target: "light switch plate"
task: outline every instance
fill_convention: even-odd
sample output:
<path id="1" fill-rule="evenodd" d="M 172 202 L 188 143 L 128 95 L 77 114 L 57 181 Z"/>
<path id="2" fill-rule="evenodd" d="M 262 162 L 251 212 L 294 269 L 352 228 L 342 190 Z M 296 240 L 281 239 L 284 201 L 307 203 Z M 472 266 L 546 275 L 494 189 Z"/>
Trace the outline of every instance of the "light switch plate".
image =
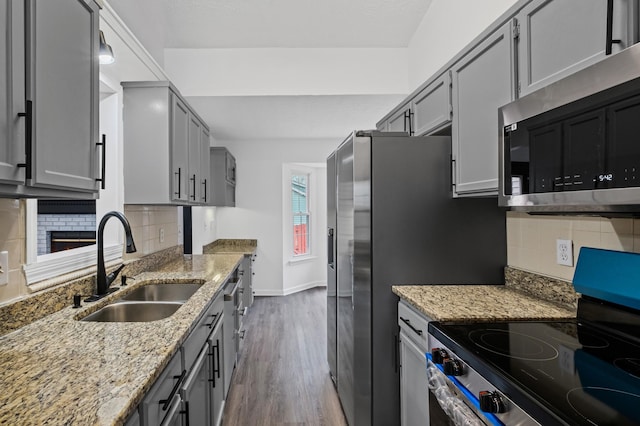
<path id="1" fill-rule="evenodd" d="M 0 285 L 4 285 L 8 284 L 9 274 L 9 268 L 8 253 L 7 251 L 3 251 L 1 252 L 0 253 Z"/>

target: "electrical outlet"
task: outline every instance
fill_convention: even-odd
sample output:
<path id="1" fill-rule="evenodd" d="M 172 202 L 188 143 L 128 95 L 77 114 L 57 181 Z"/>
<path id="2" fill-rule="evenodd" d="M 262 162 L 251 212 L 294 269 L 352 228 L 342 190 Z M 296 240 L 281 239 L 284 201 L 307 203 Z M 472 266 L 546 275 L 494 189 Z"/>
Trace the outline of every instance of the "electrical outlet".
<path id="1" fill-rule="evenodd" d="M 572 240 L 557 239 L 557 253 L 556 251 L 557 259 L 557 263 L 560 265 L 573 266 L 573 259 Z"/>
<path id="2" fill-rule="evenodd" d="M 4 251 L 0 252 L 0 285 L 4 285 L 8 284 L 9 274 L 9 268 L 8 251 Z"/>
<path id="3" fill-rule="evenodd" d="M 165 233 L 164 228 L 160 228 L 159 231 L 159 242 L 162 243 L 164 242 L 165 237 Z"/>

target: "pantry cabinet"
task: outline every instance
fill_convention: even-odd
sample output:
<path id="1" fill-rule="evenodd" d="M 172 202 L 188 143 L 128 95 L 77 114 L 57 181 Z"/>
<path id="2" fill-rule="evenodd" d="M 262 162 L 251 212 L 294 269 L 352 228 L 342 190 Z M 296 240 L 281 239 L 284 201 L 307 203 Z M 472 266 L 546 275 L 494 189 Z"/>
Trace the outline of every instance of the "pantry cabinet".
<path id="1" fill-rule="evenodd" d="M 3 101 L 0 110 L 0 130 L 3 142 L 0 148 L 0 194 L 20 197 L 96 198 L 102 180 L 101 171 L 102 146 L 98 136 L 99 118 L 98 50 L 99 46 L 98 5 L 92 0 L 68 0 L 28 1 L 6 0 L 0 7 L 0 18 L 5 29 L 0 36 L 0 94 Z"/>
<path id="2" fill-rule="evenodd" d="M 204 150 L 203 145 L 208 143 L 209 130 L 205 123 L 188 104 L 173 85 L 167 81 L 153 81 L 151 82 L 123 82 L 124 102 L 123 116 L 124 128 L 124 187 L 126 204 L 152 204 L 197 205 L 204 204 L 204 181 L 208 179 L 209 173 L 208 162 L 200 160 Z"/>
<path id="3" fill-rule="evenodd" d="M 452 69 L 452 103 L 453 107 L 452 140 L 454 187 L 454 196 L 496 194 L 498 185 L 498 108 L 514 100 L 514 74 L 512 65 L 513 49 L 512 24 L 508 22 L 501 28 L 492 34 L 463 57 Z"/>
<path id="4" fill-rule="evenodd" d="M 533 0 L 517 14 L 518 56 L 519 96 L 523 96 L 603 59 L 609 54 L 616 53 L 637 41 L 637 2 L 632 0 L 614 0 L 610 2 L 602 0 Z M 610 17 L 611 27 L 606 24 Z"/>

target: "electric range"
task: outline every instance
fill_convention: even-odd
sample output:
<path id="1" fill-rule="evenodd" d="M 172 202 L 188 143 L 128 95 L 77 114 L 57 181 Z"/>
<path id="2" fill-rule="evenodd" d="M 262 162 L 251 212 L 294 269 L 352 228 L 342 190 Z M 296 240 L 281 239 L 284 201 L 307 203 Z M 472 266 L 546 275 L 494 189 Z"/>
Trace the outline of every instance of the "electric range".
<path id="1" fill-rule="evenodd" d="M 555 322 L 531 321 L 485 323 L 457 323 L 433 322 L 429 324 L 429 350 L 427 354 L 432 400 L 436 398 L 450 419 L 455 418 L 451 398 L 464 401 L 462 408 L 473 412 L 465 424 L 523 425 L 640 425 L 640 304 L 640 255 L 591 249 L 582 249 L 574 278 L 574 285 L 581 294 L 576 320 Z M 439 424 L 432 419 L 431 424 Z"/>

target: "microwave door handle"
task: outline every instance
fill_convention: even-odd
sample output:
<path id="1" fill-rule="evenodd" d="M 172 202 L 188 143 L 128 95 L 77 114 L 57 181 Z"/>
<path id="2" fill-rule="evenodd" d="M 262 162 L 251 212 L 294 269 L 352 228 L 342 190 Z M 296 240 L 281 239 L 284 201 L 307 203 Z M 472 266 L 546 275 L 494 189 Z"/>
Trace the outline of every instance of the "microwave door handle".
<path id="1" fill-rule="evenodd" d="M 606 40 L 605 55 L 610 55 L 612 52 L 612 48 L 613 44 L 619 44 L 623 41 L 619 39 L 613 39 L 613 18 L 614 4 L 614 0 L 607 0 L 607 5 Z"/>

